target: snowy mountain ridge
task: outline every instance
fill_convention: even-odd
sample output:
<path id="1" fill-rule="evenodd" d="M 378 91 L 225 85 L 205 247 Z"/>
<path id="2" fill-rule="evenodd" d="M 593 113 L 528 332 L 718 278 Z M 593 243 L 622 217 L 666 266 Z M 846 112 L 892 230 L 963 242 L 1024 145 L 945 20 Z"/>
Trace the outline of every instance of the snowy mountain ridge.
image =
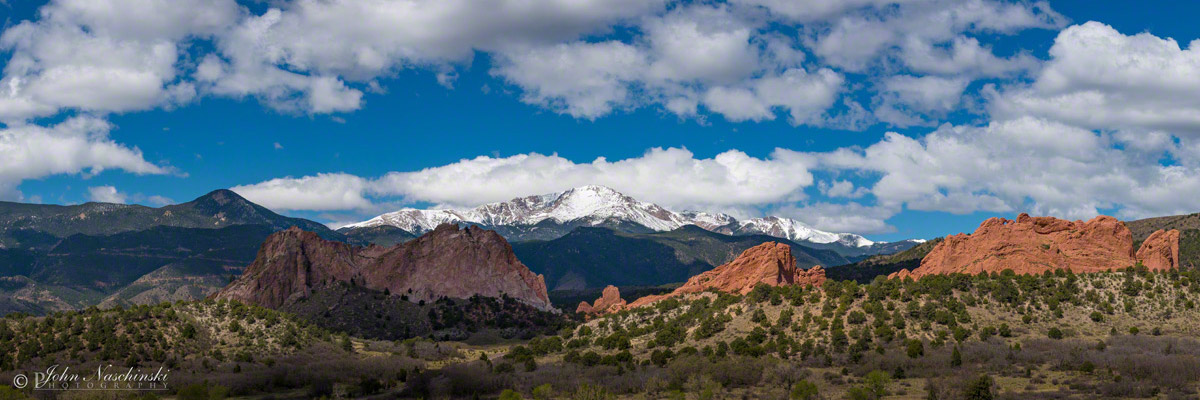
<path id="1" fill-rule="evenodd" d="M 463 223 L 490 226 L 531 226 L 548 221 L 557 223 L 580 222 L 584 225 L 595 226 L 613 222 L 636 224 L 653 231 L 669 231 L 688 225 L 695 225 L 710 231 L 728 234 L 762 234 L 797 241 L 826 244 L 835 243 L 854 248 L 869 247 L 877 243 L 856 234 L 827 232 L 813 228 L 797 220 L 772 216 L 741 221 L 727 214 L 688 211 L 675 212 L 652 203 L 643 202 L 604 186 L 589 185 L 575 188 L 563 192 L 517 198 L 506 202 L 489 203 L 469 210 L 439 209 L 429 210 L 407 208 L 377 216 L 369 220 L 344 226 L 340 229 L 366 228 L 386 225 L 396 227 L 415 234 L 424 233 L 443 223 Z"/>

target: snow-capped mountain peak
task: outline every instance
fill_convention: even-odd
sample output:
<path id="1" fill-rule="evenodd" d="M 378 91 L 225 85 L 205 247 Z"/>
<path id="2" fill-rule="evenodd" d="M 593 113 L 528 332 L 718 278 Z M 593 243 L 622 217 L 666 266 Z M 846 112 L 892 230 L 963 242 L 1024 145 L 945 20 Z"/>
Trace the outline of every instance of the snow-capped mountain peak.
<path id="1" fill-rule="evenodd" d="M 832 233 L 815 229 L 797 220 L 772 216 L 770 217 L 749 219 L 740 223 L 739 229 L 743 231 L 762 233 L 772 236 L 787 238 L 794 241 L 806 241 L 816 243 L 839 243 L 851 247 L 867 247 L 876 243 L 859 235 L 847 233 Z"/>
<path id="2" fill-rule="evenodd" d="M 428 210 L 406 208 L 343 227 L 349 229 L 389 225 L 417 234 L 426 232 L 443 223 L 474 224 L 496 227 L 531 227 L 547 221 L 563 224 L 594 226 L 609 224 L 635 224 L 654 231 L 674 230 L 686 225 L 695 225 L 707 230 L 733 234 L 764 234 L 796 241 L 826 244 L 835 243 L 854 248 L 869 247 L 876 243 L 859 235 L 847 233 L 832 233 L 815 229 L 797 220 L 772 216 L 741 221 L 727 214 L 688 211 L 675 212 L 652 203 L 642 202 L 608 187 L 589 184 L 562 192 L 518 198 L 505 202 L 491 203 L 467 210 L 442 209 Z"/>

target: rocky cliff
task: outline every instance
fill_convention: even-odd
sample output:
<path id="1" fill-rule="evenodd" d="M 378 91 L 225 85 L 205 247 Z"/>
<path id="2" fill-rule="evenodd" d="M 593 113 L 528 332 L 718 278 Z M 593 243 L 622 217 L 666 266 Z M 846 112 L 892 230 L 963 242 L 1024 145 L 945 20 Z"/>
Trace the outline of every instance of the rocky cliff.
<path id="1" fill-rule="evenodd" d="M 729 293 L 742 294 L 748 293 L 760 283 L 775 286 L 798 284 L 820 286 L 825 280 L 824 270 L 819 265 L 807 270 L 798 269 L 791 254 L 791 249 L 788 245 L 772 242 L 768 242 L 746 250 L 734 260 L 691 278 L 682 286 L 668 294 L 642 297 L 629 304 L 629 308 L 639 307 L 664 299 L 692 293 L 697 293 L 712 289 Z"/>
<path id="2" fill-rule="evenodd" d="M 467 298 L 477 295 L 492 297 L 508 296 L 543 310 L 551 309 L 543 276 L 533 274 L 517 259 L 508 243 L 497 233 L 474 227 L 461 229 L 453 225 L 444 225 L 409 242 L 391 247 L 371 246 L 365 248 L 324 240 L 313 233 L 294 228 L 271 235 L 262 245 L 255 260 L 238 279 L 215 295 L 219 299 L 232 299 L 267 307 L 277 308 L 303 298 L 333 282 L 347 282 L 369 289 L 389 292 L 395 296 L 406 296 L 410 301 L 431 300 L 442 297 Z"/>
<path id="3" fill-rule="evenodd" d="M 1067 269 L 1077 273 L 1107 271 L 1130 267 L 1140 260 L 1152 269 L 1168 269 L 1177 267 L 1178 253 L 1178 231 L 1157 231 L 1135 253 L 1131 231 L 1120 221 L 1110 216 L 1098 216 L 1088 221 L 1069 221 L 1051 217 L 1032 217 L 1023 213 L 1015 220 L 992 218 L 984 221 L 974 233 L 948 236 L 923 258 L 919 267 L 911 271 L 904 270 L 891 274 L 889 278 L 916 278 L 932 274 L 999 272 L 1008 269 L 1020 274 L 1034 274 L 1057 269 Z"/>

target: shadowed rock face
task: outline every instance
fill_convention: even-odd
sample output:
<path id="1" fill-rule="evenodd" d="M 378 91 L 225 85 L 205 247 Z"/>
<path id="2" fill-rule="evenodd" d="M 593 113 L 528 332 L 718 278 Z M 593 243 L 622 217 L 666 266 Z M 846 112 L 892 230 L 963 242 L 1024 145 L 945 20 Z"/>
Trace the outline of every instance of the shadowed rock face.
<path id="1" fill-rule="evenodd" d="M 507 241 L 494 232 L 472 227 L 461 229 L 453 225 L 443 225 L 417 239 L 391 247 L 370 246 L 365 248 L 324 240 L 313 233 L 294 228 L 271 235 L 260 248 L 257 258 L 245 271 L 241 277 L 215 295 L 219 299 L 234 299 L 266 307 L 277 308 L 303 298 L 333 282 L 348 282 L 373 290 L 386 290 L 395 296 L 405 295 L 412 301 L 436 299 L 440 297 L 467 298 L 476 295 L 491 297 L 509 296 L 543 310 L 552 310 L 542 276 L 533 274 L 514 255 Z"/>
<path id="2" fill-rule="evenodd" d="M 775 286 L 799 284 L 805 285 L 820 286 L 825 280 L 824 270 L 819 265 L 807 270 L 797 269 L 791 253 L 791 248 L 784 244 L 768 242 L 746 250 L 733 261 L 692 277 L 682 286 L 668 294 L 642 297 L 629 304 L 627 308 L 635 308 L 669 298 L 691 293 L 697 293 L 712 289 L 729 293 L 742 294 L 748 293 L 760 283 Z"/>
<path id="3" fill-rule="evenodd" d="M 626 301 L 621 298 L 619 290 L 616 286 L 608 285 L 603 289 L 601 297 L 596 300 L 593 305 L 585 301 L 580 303 L 576 311 L 577 313 L 590 314 L 603 314 L 622 310 L 626 305 Z"/>
<path id="4" fill-rule="evenodd" d="M 919 267 L 911 271 L 904 270 L 891 274 L 889 278 L 918 278 L 925 275 L 959 273 L 973 274 L 998 272 L 1009 269 L 1019 274 L 1035 274 L 1058 269 L 1067 269 L 1076 273 L 1110 271 L 1132 266 L 1138 261 L 1144 261 L 1151 269 L 1169 269 L 1177 267 L 1178 253 L 1178 231 L 1156 231 L 1135 253 L 1131 231 L 1120 221 L 1110 216 L 1098 216 L 1088 221 L 1069 221 L 1051 217 L 1032 217 L 1023 213 L 1015 220 L 992 218 L 984 221 L 974 233 L 948 236 L 923 259 Z"/>

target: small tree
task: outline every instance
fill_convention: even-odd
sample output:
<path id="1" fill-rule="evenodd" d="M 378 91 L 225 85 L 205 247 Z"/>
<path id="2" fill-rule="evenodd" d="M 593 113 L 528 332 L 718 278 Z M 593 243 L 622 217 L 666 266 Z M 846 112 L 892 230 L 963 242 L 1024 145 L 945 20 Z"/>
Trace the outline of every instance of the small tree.
<path id="1" fill-rule="evenodd" d="M 532 397 L 537 400 L 550 400 L 554 396 L 553 387 L 549 384 L 543 384 L 533 388 L 532 393 Z"/>
<path id="2" fill-rule="evenodd" d="M 523 363 L 526 372 L 531 372 L 536 371 L 538 367 L 534 358 L 530 357 L 525 359 Z"/>
<path id="3" fill-rule="evenodd" d="M 500 395 L 498 399 L 501 400 L 522 400 L 522 396 L 514 390 L 510 389 L 505 389 Z"/>
<path id="4" fill-rule="evenodd" d="M 803 379 L 802 379 L 794 385 L 789 396 L 791 400 L 814 400 L 818 398 L 819 394 L 818 388 L 815 384 Z"/>
<path id="5" fill-rule="evenodd" d="M 857 325 L 866 322 L 866 317 L 864 313 L 860 311 L 855 310 L 850 312 L 847 316 L 846 321 L 851 324 Z"/>
<path id="6" fill-rule="evenodd" d="M 879 370 L 873 370 L 864 377 L 864 385 L 866 388 L 874 398 L 881 398 L 887 394 L 886 386 L 890 381 L 889 375 L 883 371 Z"/>
<path id="7" fill-rule="evenodd" d="M 970 381 L 964 391 L 964 400 L 989 400 L 993 399 L 992 389 L 993 383 L 992 379 L 986 375 L 982 375 L 975 379 Z"/>
<path id="8" fill-rule="evenodd" d="M 951 357 L 951 367 L 957 367 L 962 365 L 962 356 L 958 346 L 954 346 Z"/>
<path id="9" fill-rule="evenodd" d="M 193 324 L 189 322 L 181 328 L 181 336 L 185 339 L 191 339 L 195 337 L 197 332 L 196 328 Z"/>
<path id="10" fill-rule="evenodd" d="M 1064 336 L 1064 332 L 1063 334 L 1062 330 L 1057 327 L 1053 327 L 1049 329 L 1048 333 L 1048 337 L 1052 339 L 1057 339 L 1055 340 L 1062 339 Z"/>
<path id="11" fill-rule="evenodd" d="M 907 344 L 906 353 L 911 358 L 918 358 L 924 356 L 924 348 L 923 344 L 920 340 L 916 339 L 910 339 Z"/>

